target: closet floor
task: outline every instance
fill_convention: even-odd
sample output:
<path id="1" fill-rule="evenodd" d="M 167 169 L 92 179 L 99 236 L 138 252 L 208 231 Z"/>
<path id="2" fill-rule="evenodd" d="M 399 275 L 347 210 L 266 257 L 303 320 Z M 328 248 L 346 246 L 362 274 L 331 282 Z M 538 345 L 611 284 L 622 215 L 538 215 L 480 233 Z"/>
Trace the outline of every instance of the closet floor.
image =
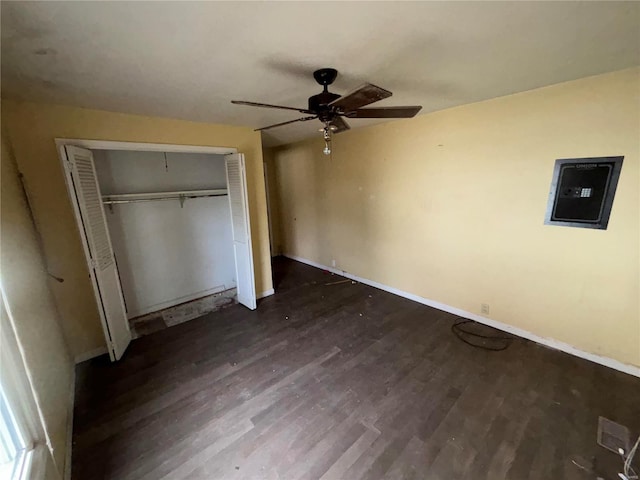
<path id="1" fill-rule="evenodd" d="M 234 304 L 236 299 L 237 289 L 233 288 L 225 291 L 203 297 L 155 312 L 134 318 L 129 321 L 133 339 L 154 333 L 172 326 L 177 325 Z"/>

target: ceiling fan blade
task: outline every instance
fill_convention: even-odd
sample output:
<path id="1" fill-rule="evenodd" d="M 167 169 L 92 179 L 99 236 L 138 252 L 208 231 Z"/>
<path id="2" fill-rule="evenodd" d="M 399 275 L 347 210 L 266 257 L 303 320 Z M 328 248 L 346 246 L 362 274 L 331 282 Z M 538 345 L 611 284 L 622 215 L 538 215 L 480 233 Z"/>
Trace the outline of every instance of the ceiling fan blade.
<path id="1" fill-rule="evenodd" d="M 340 116 L 335 116 L 333 120 L 331 121 L 331 125 L 335 126 L 337 128 L 332 132 L 337 134 L 350 129 L 350 127 L 348 123 Z"/>
<path id="2" fill-rule="evenodd" d="M 254 102 L 244 101 L 232 100 L 231 103 L 238 105 L 244 105 L 257 107 L 268 108 L 272 108 L 290 110 L 296 111 L 302 113 L 314 113 L 306 109 L 303 109 L 292 107 L 274 105 Z"/>
<path id="3" fill-rule="evenodd" d="M 392 107 L 370 108 L 360 109 L 344 114 L 349 118 L 409 118 L 413 117 L 421 110 L 422 106 L 401 106 L 397 107 Z"/>
<path id="4" fill-rule="evenodd" d="M 333 107 L 334 107 L 341 112 L 350 112 L 366 105 L 382 100 L 391 96 L 392 92 L 368 83 L 366 83 L 354 91 L 339 98 L 328 104 Z"/>
<path id="5" fill-rule="evenodd" d="M 297 119 L 280 123 L 260 128 L 253 130 L 256 131 L 260 131 L 269 129 L 289 124 L 293 123 L 306 121 L 315 119 L 318 117 L 316 116 L 307 116 L 309 117 L 304 117 Z"/>

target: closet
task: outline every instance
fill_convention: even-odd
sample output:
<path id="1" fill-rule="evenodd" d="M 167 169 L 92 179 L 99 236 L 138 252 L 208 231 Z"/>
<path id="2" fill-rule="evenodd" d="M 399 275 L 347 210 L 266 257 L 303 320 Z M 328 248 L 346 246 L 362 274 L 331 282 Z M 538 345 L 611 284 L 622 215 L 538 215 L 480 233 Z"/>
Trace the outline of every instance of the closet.
<path id="1" fill-rule="evenodd" d="M 94 152 L 94 161 L 112 245 L 120 277 L 127 315 L 131 319 L 196 299 L 236 288 L 231 218 L 227 194 L 225 160 L 223 155 L 103 150 Z"/>
<path id="2" fill-rule="evenodd" d="M 73 141 L 82 144 L 59 144 L 70 197 L 73 204 L 112 361 L 121 357 L 132 336 L 128 320 L 142 318 L 171 307 L 180 308 L 192 305 L 198 314 L 210 298 L 235 299 L 252 310 L 256 308 L 256 303 L 244 157 L 236 153 L 212 153 L 169 150 L 163 152 L 157 144 L 152 149 L 128 150 L 116 142 Z M 116 144 L 116 148 L 105 148 L 104 144 Z M 100 148 L 83 148 L 97 143 Z"/>

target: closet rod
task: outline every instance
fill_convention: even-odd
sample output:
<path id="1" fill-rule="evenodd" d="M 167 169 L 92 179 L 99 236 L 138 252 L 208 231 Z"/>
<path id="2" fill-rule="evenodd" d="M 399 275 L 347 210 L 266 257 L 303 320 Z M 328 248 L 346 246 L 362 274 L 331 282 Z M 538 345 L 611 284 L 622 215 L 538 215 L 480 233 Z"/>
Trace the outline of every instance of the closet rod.
<path id="1" fill-rule="evenodd" d="M 155 201 L 176 200 L 181 200 L 210 197 L 226 196 L 229 194 L 223 193 L 218 194 L 202 195 L 184 195 L 176 196 L 160 197 L 141 199 L 114 200 L 102 200 L 104 205 L 122 204 Z"/>

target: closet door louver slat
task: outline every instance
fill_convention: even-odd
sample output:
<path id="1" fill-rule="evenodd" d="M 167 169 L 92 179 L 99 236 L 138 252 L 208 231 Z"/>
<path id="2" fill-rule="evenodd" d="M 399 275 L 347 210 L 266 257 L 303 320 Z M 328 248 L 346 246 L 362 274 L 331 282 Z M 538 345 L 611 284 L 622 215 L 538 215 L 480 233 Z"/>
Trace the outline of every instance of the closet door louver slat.
<path id="1" fill-rule="evenodd" d="M 249 218 L 246 176 L 243 154 L 232 154 L 226 156 L 226 166 L 228 194 L 231 212 L 234 249 L 236 264 L 236 278 L 238 302 L 253 310 L 257 307 L 251 237 Z"/>
<path id="2" fill-rule="evenodd" d="M 66 144 L 65 149 L 70 175 L 70 185 L 73 189 L 73 197 L 75 201 L 78 221 L 89 262 L 89 268 L 97 304 L 111 360 L 120 359 L 131 340 L 131 334 L 124 304 L 123 296 L 104 211 L 93 159 L 91 151 Z"/>
<path id="3" fill-rule="evenodd" d="M 82 199 L 81 203 L 84 207 L 83 218 L 85 221 L 85 227 L 86 233 L 89 238 L 89 247 L 96 250 L 91 252 L 96 265 L 100 270 L 104 270 L 110 266 L 115 261 L 112 253 L 101 201 L 101 197 L 98 188 L 93 163 L 91 157 L 83 154 L 74 156 L 75 168 L 79 179 L 78 192 Z"/>
<path id="4" fill-rule="evenodd" d="M 234 239 L 240 242 L 245 243 L 247 239 L 246 224 L 246 219 L 244 214 L 245 210 L 242 188 L 229 188 L 229 198 L 232 216 Z M 241 185 L 241 174 L 242 174 L 239 162 L 229 162 L 227 166 L 228 182 L 236 186 Z"/>

